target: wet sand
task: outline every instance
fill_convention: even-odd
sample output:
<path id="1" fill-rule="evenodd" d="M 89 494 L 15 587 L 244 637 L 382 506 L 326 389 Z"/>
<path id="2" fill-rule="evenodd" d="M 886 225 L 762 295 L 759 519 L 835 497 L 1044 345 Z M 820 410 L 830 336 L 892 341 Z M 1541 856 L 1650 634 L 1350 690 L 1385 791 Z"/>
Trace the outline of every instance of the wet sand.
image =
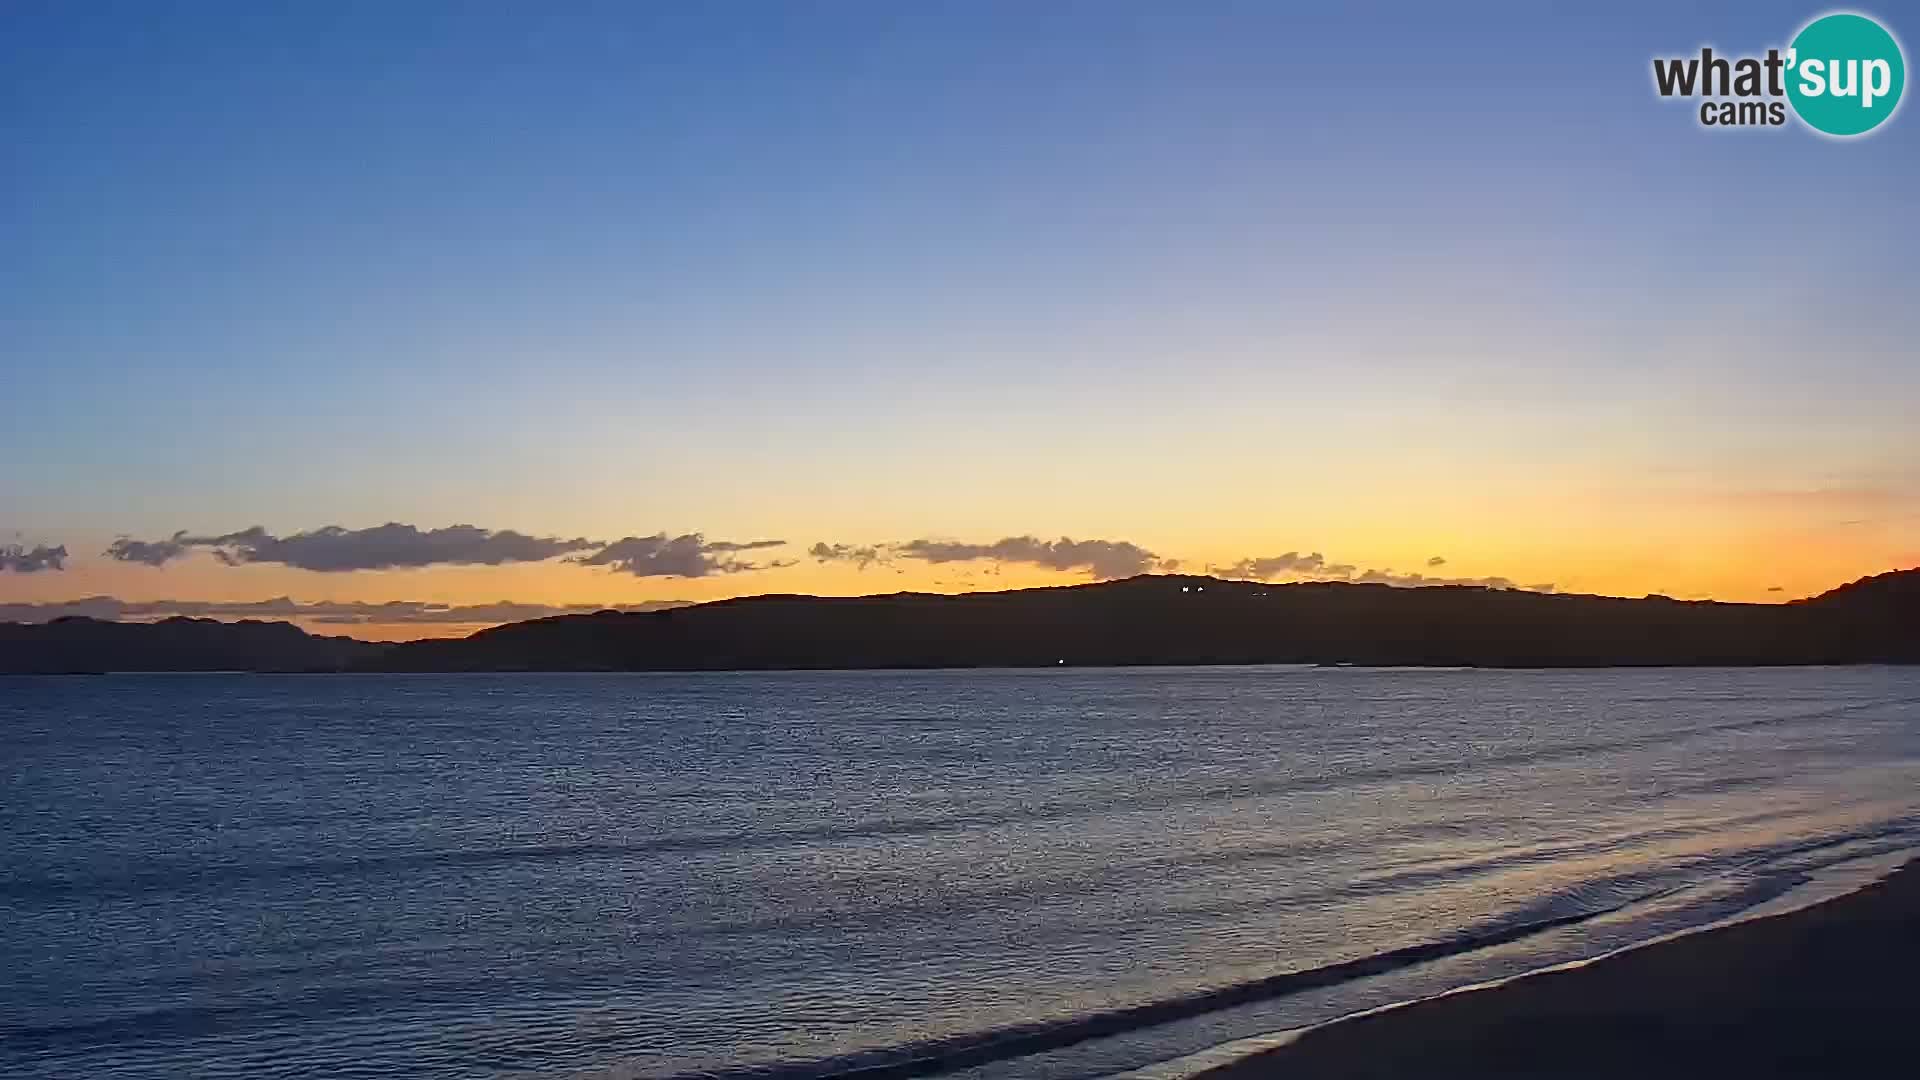
<path id="1" fill-rule="evenodd" d="M 1261 1080 L 1300 1077 L 1626 1077 L 1822 1077 L 1920 1074 L 1920 871 L 1919 859 L 1877 885 L 1814 907 L 1684 937 L 1569 969 L 1343 1021 L 1308 1033 L 1294 1043 L 1203 1074 L 1209 1080 Z"/>

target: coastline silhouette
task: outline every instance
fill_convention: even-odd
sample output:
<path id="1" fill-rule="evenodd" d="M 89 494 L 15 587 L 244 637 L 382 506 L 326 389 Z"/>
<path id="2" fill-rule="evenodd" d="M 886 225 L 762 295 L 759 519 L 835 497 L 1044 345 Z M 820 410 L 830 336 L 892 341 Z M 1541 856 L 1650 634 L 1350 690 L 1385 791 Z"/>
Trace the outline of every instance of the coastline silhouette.
<path id="1" fill-rule="evenodd" d="M 289 624 L 172 618 L 148 625 L 70 618 L 39 625 L 0 624 L 0 672 L 71 673 L 110 671 L 647 671 L 1288 664 L 1517 667 L 1704 666 L 1920 663 L 1920 569 L 1868 577 L 1809 599 L 1775 605 L 1542 593 L 1463 586 L 1402 587 L 1338 583 L 1266 584 L 1184 575 L 1148 575 L 1097 584 L 950 595 L 907 593 L 853 597 L 762 595 L 665 610 L 566 615 L 498 626 L 463 638 L 379 644 L 308 634 Z"/>

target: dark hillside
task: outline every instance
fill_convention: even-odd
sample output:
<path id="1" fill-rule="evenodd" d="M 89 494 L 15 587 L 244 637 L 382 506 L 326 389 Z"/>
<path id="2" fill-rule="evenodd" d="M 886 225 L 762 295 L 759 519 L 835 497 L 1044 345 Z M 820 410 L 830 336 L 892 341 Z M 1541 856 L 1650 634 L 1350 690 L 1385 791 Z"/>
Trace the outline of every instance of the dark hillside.
<path id="1" fill-rule="evenodd" d="M 460 640 L 415 642 L 396 647 L 361 665 L 378 670 L 675 670 L 1259 663 L 1322 663 L 1509 666 L 1718 665 L 1920 662 L 1920 570 L 1876 577 L 1798 604 L 1766 605 L 1544 594 L 1457 586 L 1415 588 L 1327 583 L 1273 585 L 1184 576 L 1148 576 L 1091 585 L 947 596 L 907 594 L 846 598 L 763 595 L 659 612 L 568 616 L 497 627 Z"/>

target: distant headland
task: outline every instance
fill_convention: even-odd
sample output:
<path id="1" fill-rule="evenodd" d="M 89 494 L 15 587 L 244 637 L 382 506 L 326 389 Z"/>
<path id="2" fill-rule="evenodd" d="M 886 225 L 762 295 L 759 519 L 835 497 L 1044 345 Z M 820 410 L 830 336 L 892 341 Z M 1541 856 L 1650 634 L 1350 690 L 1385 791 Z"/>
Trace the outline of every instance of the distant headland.
<path id="1" fill-rule="evenodd" d="M 1464 586 L 1399 587 L 1340 583 L 1269 584 L 1185 575 L 1148 575 L 1095 584 L 949 595 L 906 593 L 852 597 L 762 595 L 657 611 L 566 615 L 498 626 L 466 637 L 387 644 L 311 635 L 289 624 L 175 618 L 152 623 L 118 623 L 71 617 L 44 624 L 0 624 L 0 673 L 81 673 L 119 671 L 438 672 L 503 671 L 679 671 L 1100 666 L 1281 663 L 1509 667 L 1564 667 L 1920 663 L 1920 568 L 1868 577 L 1809 599 L 1774 605 L 1543 593 Z"/>

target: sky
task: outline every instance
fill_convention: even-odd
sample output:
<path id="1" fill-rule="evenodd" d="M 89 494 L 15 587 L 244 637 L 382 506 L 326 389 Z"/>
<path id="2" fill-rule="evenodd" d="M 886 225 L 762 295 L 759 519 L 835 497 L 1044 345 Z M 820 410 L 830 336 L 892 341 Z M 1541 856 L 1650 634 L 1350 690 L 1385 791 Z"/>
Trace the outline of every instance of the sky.
<path id="1" fill-rule="evenodd" d="M 1920 121 L 1907 108 L 1872 135 L 1842 142 L 1798 127 L 1713 132 L 1651 86 L 1652 57 L 1783 47 L 1819 4 L 1540 5 L 795 2 L 761 4 L 6 4 L 0 28 L 0 619 L 85 610 L 124 617 L 264 612 L 376 638 L 442 634 L 547 611 L 779 592 L 946 591 L 1066 583 L 1168 569 L 1289 580 L 1461 581 L 1613 594 L 1780 601 L 1920 561 L 1920 288 Z M 1920 35 L 1920 14 L 1889 5 L 1877 13 L 1896 34 Z"/>

